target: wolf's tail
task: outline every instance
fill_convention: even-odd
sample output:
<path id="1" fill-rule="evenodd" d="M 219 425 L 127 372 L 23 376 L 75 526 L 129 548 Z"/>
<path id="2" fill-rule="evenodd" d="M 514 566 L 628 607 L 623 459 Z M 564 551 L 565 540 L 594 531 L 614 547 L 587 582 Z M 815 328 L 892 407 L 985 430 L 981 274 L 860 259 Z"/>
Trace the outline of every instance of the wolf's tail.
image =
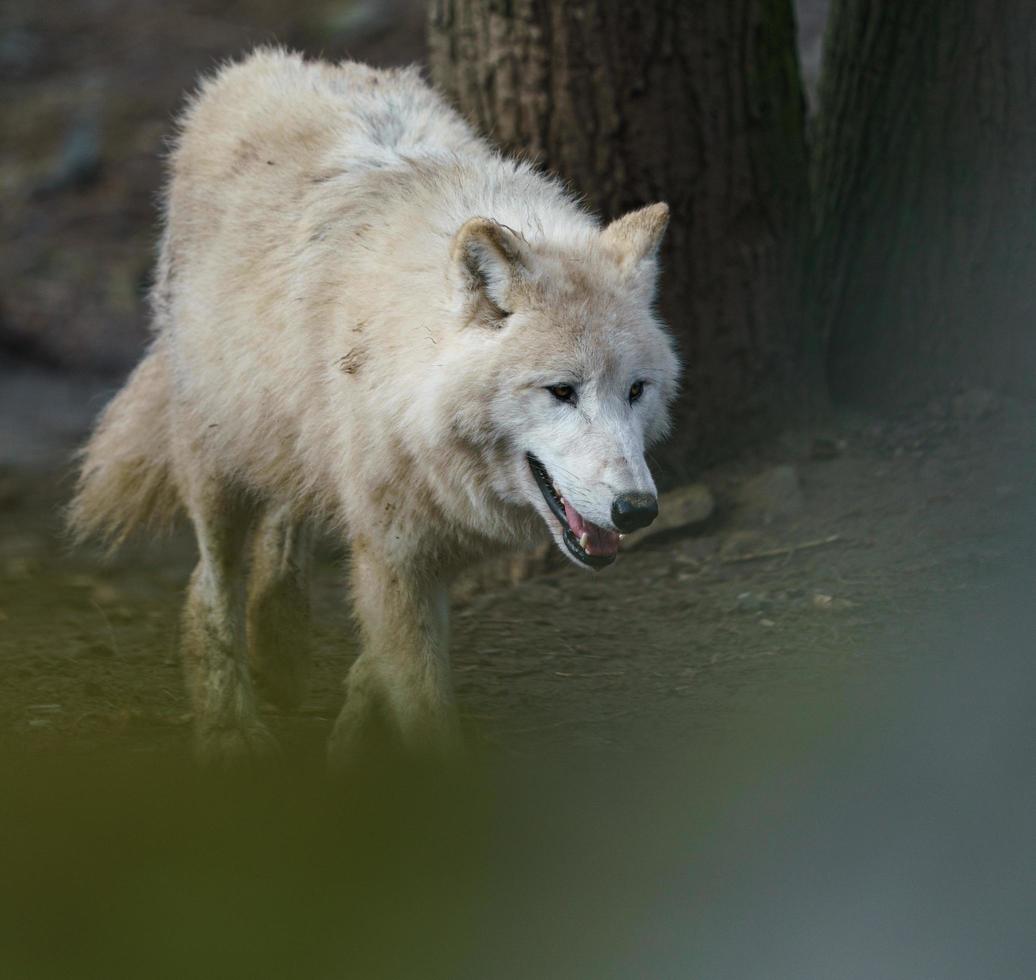
<path id="1" fill-rule="evenodd" d="M 159 339 L 134 371 L 122 389 L 103 412 L 88 443 L 82 451 L 76 493 L 68 512 L 68 526 L 78 541 L 97 536 L 116 548 L 133 530 L 150 525 L 168 525 L 176 515 L 180 501 L 173 477 L 169 432 L 170 424 L 171 382 L 165 350 Z"/>

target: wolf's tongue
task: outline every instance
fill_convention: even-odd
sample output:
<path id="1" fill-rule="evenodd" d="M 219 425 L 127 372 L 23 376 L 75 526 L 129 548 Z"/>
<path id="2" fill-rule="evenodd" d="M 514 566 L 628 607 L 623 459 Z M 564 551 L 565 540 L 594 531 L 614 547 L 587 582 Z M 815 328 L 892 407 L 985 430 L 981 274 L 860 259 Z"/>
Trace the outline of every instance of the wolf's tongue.
<path id="1" fill-rule="evenodd" d="M 617 553 L 619 546 L 619 537 L 618 533 L 607 530 L 583 518 L 567 499 L 563 500 L 567 520 L 570 528 L 577 539 L 581 540 L 583 535 L 587 534 L 587 539 L 584 549 L 588 554 L 597 555 L 613 555 Z"/>

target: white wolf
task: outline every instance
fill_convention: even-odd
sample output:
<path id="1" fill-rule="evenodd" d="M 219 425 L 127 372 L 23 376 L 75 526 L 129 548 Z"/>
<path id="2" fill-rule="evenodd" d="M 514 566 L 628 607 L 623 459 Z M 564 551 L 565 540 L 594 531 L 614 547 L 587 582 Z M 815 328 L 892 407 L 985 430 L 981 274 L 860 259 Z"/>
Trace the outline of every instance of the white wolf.
<path id="1" fill-rule="evenodd" d="M 644 450 L 664 434 L 679 367 L 672 342 L 653 313 L 657 248 L 669 215 L 664 203 L 645 207 L 603 228 L 555 181 L 494 151 L 412 70 L 379 71 L 356 63 L 314 63 L 280 50 L 263 50 L 205 80 L 185 113 L 173 155 L 153 305 L 155 337 L 147 355 L 103 414 L 87 446 L 71 520 L 77 534 L 101 533 L 116 542 L 136 526 L 186 509 L 201 553 L 185 603 L 183 645 L 200 756 L 217 762 L 274 748 L 256 710 L 252 674 L 275 701 L 288 706 L 300 698 L 306 659 L 307 528 L 319 520 L 335 527 L 350 544 L 353 598 L 364 640 L 329 747 L 332 764 L 346 764 L 375 713 L 407 747 L 448 752 L 459 741 L 447 655 L 447 584 L 463 565 L 494 551 L 533 543 L 547 531 L 577 566 L 596 568 L 614 561 L 621 533 L 650 523 L 658 509 Z"/>

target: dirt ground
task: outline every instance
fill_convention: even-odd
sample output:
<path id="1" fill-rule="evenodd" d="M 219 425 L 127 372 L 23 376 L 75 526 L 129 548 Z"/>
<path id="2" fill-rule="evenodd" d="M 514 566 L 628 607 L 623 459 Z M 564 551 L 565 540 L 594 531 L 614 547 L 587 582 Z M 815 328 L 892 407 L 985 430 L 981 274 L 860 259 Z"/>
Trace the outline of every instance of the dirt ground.
<path id="1" fill-rule="evenodd" d="M 472 742 L 509 754 L 631 751 L 725 736 L 758 710 L 796 689 L 839 692 L 863 677 L 889 674 L 910 661 L 909 625 L 980 598 L 1002 570 L 1031 558 L 1035 431 L 1027 408 L 973 391 L 901 423 L 843 416 L 820 434 L 792 433 L 752 457 L 710 471 L 703 476 L 718 504 L 708 523 L 643 545 L 600 574 L 564 567 L 510 587 L 495 586 L 455 605 L 452 656 L 462 713 Z M 188 753 L 189 717 L 177 653 L 178 613 L 194 550 L 186 530 L 158 543 L 137 542 L 108 561 L 92 550 L 70 550 L 61 530 L 61 510 L 69 491 L 69 452 L 106 392 L 61 376 L 23 370 L 4 374 L 0 534 L 0 746 L 69 752 Z M 329 540 L 321 549 L 315 588 L 316 643 L 311 692 L 300 712 L 268 716 L 292 756 L 314 766 L 342 698 L 342 680 L 355 653 L 343 556 Z M 739 504 L 745 480 L 778 464 L 792 466 L 800 486 L 773 490 L 774 498 Z"/>

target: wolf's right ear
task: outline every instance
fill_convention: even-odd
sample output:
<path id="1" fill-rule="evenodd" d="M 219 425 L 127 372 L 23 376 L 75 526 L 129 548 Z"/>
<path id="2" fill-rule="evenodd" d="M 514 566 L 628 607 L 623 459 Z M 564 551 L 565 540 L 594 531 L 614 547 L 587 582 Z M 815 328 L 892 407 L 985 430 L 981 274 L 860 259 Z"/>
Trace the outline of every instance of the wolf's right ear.
<path id="1" fill-rule="evenodd" d="M 525 240 L 510 228 L 488 218 L 472 218 L 463 225 L 454 238 L 452 250 L 453 261 L 463 289 L 472 305 L 472 312 L 483 322 L 498 322 L 511 313 L 515 305 L 517 287 L 531 269 L 531 252 Z"/>
<path id="2" fill-rule="evenodd" d="M 669 222 L 669 207 L 665 202 L 659 202 L 629 213 L 610 223 L 601 233 L 602 240 L 616 258 L 620 268 L 626 275 L 632 286 L 653 297 L 657 286 L 658 266 L 657 258 L 660 246 Z"/>

